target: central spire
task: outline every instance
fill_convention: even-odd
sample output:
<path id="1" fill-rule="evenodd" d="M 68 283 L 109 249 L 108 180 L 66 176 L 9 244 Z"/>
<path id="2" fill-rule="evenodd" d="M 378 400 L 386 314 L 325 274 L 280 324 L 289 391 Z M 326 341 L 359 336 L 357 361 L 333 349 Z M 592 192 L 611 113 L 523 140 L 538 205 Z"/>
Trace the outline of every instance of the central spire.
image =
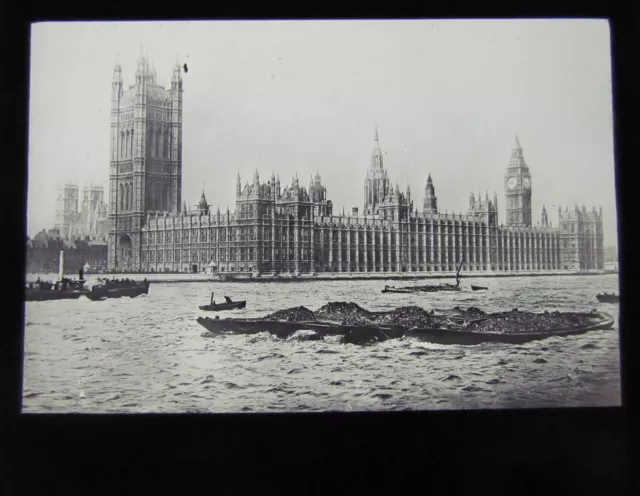
<path id="1" fill-rule="evenodd" d="M 374 148 L 372 154 L 372 159 L 371 170 L 383 170 L 383 160 L 381 151 L 379 145 L 379 139 L 377 125 L 376 123 L 375 127 L 374 142 L 375 140 Z"/>

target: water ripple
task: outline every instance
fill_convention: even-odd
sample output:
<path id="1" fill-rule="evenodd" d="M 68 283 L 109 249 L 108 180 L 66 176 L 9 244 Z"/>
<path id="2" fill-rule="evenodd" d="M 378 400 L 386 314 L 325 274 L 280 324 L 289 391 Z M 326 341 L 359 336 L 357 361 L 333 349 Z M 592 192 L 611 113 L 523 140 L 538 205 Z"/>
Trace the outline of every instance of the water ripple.
<path id="1" fill-rule="evenodd" d="M 596 292 L 619 292 L 616 275 L 607 276 L 479 279 L 472 282 L 491 288 L 482 295 L 466 291 L 456 294 L 381 294 L 379 289 L 390 282 L 347 281 L 293 284 L 199 283 L 152 285 L 148 297 L 94 302 L 87 300 L 26 303 L 23 410 L 36 413 L 243 412 L 399 410 L 585 406 L 620 405 L 618 334 L 613 329 L 564 338 L 553 338 L 520 346 L 488 344 L 470 346 L 438 345 L 407 339 L 389 341 L 366 347 L 342 343 L 338 336 L 319 341 L 282 340 L 267 333 L 248 336 L 206 336 L 196 321 L 198 305 L 206 301 L 211 291 L 248 300 L 248 307 L 223 316 L 259 316 L 279 308 L 302 305 L 314 310 L 328 301 L 353 301 L 370 310 L 386 310 L 413 304 L 428 309 L 475 306 L 491 312 L 515 307 L 524 310 L 590 310 L 597 307 L 618 316 L 616 305 L 599 305 L 595 299 Z"/>

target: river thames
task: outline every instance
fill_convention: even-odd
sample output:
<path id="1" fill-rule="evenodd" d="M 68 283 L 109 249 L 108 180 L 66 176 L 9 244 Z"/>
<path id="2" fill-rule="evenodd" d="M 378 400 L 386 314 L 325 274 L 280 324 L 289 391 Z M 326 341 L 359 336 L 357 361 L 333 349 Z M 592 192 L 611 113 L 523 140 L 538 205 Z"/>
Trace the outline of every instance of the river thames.
<path id="1" fill-rule="evenodd" d="M 617 275 L 567 276 L 462 279 L 459 293 L 380 294 L 386 284 L 400 286 L 423 282 L 373 281 L 330 281 L 279 283 L 231 283 L 201 282 L 166 284 L 152 282 L 148 296 L 93 302 L 87 299 L 26 303 L 23 408 L 24 413 L 126 413 L 358 411 L 603 406 L 621 405 L 618 327 L 577 336 L 552 338 L 523 345 L 487 344 L 473 346 L 437 345 L 407 339 L 386 341 L 369 347 L 343 344 L 336 340 L 312 341 L 281 340 L 270 335 L 206 337 L 206 330 L 197 324 L 198 305 L 207 304 L 213 290 L 218 301 L 226 294 L 237 300 L 247 299 L 247 309 L 219 313 L 220 317 L 261 316 L 276 310 L 301 305 L 314 310 L 330 301 L 352 301 L 369 310 L 386 310 L 408 305 L 439 309 L 474 306 L 486 311 L 518 310 L 605 311 L 618 318 L 618 305 L 599 303 L 594 296 L 600 292 L 619 292 Z M 472 292 L 470 284 L 490 287 L 487 292 Z"/>

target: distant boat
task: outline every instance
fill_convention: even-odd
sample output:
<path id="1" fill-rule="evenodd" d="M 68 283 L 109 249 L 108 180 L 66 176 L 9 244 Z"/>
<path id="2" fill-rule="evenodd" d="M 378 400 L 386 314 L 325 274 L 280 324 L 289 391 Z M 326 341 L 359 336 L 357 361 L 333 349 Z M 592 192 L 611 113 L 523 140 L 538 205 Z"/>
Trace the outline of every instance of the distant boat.
<path id="1" fill-rule="evenodd" d="M 238 309 L 242 309 L 246 307 L 246 300 L 239 301 L 235 302 L 231 300 L 232 299 L 225 295 L 225 303 L 215 303 L 213 298 L 215 293 L 211 293 L 211 299 L 210 304 L 206 305 L 199 306 L 199 309 L 205 311 L 220 311 Z"/>
<path id="2" fill-rule="evenodd" d="M 398 288 L 386 286 L 382 291 L 382 293 L 415 293 L 426 292 L 455 291 L 460 291 L 460 289 L 457 285 L 445 284 L 443 285 L 410 286 L 406 287 Z"/>
<path id="3" fill-rule="evenodd" d="M 471 289 L 474 291 L 484 290 L 488 290 L 488 287 L 484 287 L 480 286 L 471 285 Z"/>
<path id="4" fill-rule="evenodd" d="M 135 297 L 144 294 L 148 294 L 150 282 L 146 279 L 143 281 L 125 280 L 123 281 L 119 280 L 115 281 L 106 279 L 101 281 L 101 284 L 93 286 L 90 291 L 86 293 L 86 296 L 93 301 L 105 298 Z"/>
<path id="5" fill-rule="evenodd" d="M 605 293 L 603 294 L 597 294 L 596 297 L 600 303 L 618 303 L 619 301 L 619 296 L 614 293 L 610 294 Z"/>

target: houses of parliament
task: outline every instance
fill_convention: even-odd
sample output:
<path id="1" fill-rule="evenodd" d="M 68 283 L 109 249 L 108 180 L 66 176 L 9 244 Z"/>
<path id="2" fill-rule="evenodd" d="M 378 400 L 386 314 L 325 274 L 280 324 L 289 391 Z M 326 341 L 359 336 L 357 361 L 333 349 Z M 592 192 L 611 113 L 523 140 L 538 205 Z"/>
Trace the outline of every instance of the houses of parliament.
<path id="1" fill-rule="evenodd" d="M 364 178 L 362 211 L 355 207 L 348 213 L 335 213 L 319 174 L 311 177 L 306 187 L 295 177 L 285 184 L 273 174 L 263 182 L 257 170 L 245 184 L 237 175 L 235 211 L 211 211 L 203 192 L 197 208 L 187 211 L 181 200 L 183 88 L 181 66 L 175 65 L 169 89 L 158 84 L 156 72 L 142 55 L 138 61 L 134 84 L 124 89 L 121 65 L 115 67 L 112 87 L 109 204 L 108 264 L 111 270 L 152 272 L 179 271 L 199 272 L 205 269 L 220 273 L 247 272 L 260 275 L 318 273 L 388 273 L 411 272 L 433 273 L 453 271 L 486 272 L 586 271 L 604 269 L 602 209 L 558 209 L 559 225 L 552 228 L 545 207 L 534 226 L 531 207 L 532 177 L 516 135 L 504 176 L 505 222 L 499 223 L 498 198 L 471 194 L 467 214 L 449 214 L 439 211 L 434 182 L 428 175 L 420 210 L 408 186 L 404 192 L 393 186 L 384 163 L 376 128 L 370 163 Z"/>

